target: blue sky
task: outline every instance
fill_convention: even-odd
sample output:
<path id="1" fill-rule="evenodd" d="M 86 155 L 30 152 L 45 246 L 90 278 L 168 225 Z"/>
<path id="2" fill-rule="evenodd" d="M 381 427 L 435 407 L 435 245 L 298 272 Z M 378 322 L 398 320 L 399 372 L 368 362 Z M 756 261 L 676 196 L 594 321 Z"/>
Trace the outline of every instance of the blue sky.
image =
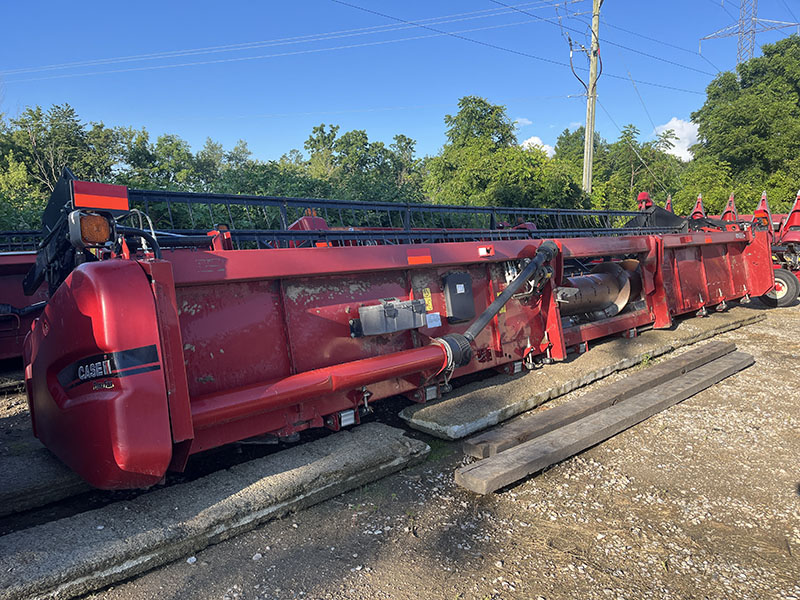
<path id="1" fill-rule="evenodd" d="M 246 2 L 172 2 L 140 0 L 130 3 L 78 1 L 65 9 L 64 2 L 4 3 L 4 39 L 0 49 L 0 111 L 12 117 L 28 106 L 70 102 L 84 120 L 147 128 L 153 136 L 176 132 L 198 150 L 208 136 L 230 148 L 242 137 L 258 159 L 273 159 L 303 144 L 313 126 L 322 122 L 339 124 L 343 130 L 366 129 L 371 140 L 389 141 L 399 132 L 417 140 L 419 154 L 435 154 L 445 141 L 443 115 L 455 112 L 458 98 L 475 94 L 508 107 L 509 116 L 519 120 L 519 141 L 534 138 L 552 146 L 561 130 L 575 127 L 586 118 L 582 86 L 564 63 L 569 63 L 568 33 L 576 43 L 586 44 L 592 0 L 501 0 L 531 14 L 524 14 L 486 0 L 465 0 L 448 2 L 345 0 L 350 4 L 395 17 L 399 21 L 329 0 Z M 648 140 L 655 128 L 671 122 L 689 144 L 692 129 L 684 122 L 703 104 L 705 87 L 718 71 L 735 67 L 736 37 L 702 42 L 702 56 L 697 54 L 699 38 L 733 23 L 740 9 L 732 0 L 605 0 L 600 29 L 604 73 L 599 82 L 598 132 L 613 141 L 624 124 L 634 123 Z M 758 17 L 789 22 L 800 18 L 799 0 L 760 0 Z M 797 28 L 759 34 L 756 45 L 774 42 Z M 586 60 L 576 52 L 575 66 L 586 67 Z M 423 20 L 427 28 L 402 23 Z"/>

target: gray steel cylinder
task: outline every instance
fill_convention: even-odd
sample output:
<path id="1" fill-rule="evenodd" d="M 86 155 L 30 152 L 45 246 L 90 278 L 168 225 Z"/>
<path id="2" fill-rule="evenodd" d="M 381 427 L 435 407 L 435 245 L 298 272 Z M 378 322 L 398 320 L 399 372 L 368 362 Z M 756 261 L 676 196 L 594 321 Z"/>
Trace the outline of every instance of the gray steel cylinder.
<path id="1" fill-rule="evenodd" d="M 623 261 L 623 263 L 606 262 L 596 266 L 590 274 L 569 278 L 567 281 L 568 287 L 578 290 L 559 302 L 560 314 L 566 316 L 585 314 L 591 315 L 592 320 L 598 320 L 616 315 L 625 308 L 630 299 L 637 299 L 641 293 L 641 278 L 636 261 Z"/>
<path id="2" fill-rule="evenodd" d="M 577 288 L 578 292 L 559 303 L 561 316 L 567 316 L 592 312 L 604 309 L 613 304 L 620 294 L 620 285 L 617 277 L 610 273 L 595 273 L 567 279 L 569 287 Z"/>

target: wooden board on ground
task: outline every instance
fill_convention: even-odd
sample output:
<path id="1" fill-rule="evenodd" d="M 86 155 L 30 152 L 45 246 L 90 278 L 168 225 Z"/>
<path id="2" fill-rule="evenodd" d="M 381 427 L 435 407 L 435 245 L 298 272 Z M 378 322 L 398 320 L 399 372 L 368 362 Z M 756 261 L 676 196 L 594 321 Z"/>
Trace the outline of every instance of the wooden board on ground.
<path id="1" fill-rule="evenodd" d="M 12 380 L 0 382 L 0 393 L 15 393 L 23 391 L 25 385 L 23 380 Z"/>
<path id="2" fill-rule="evenodd" d="M 523 416 L 502 426 L 472 437 L 463 444 L 463 453 L 478 458 L 486 458 L 585 417 L 682 375 L 709 362 L 734 351 L 737 347 L 731 342 L 712 342 L 693 350 L 633 374 L 620 381 L 608 384 L 575 400 L 547 410 L 540 410 Z"/>
<path id="3" fill-rule="evenodd" d="M 665 409 L 686 399 L 754 363 L 753 356 L 740 352 L 734 352 L 701 366 L 677 378 L 636 395 L 624 401 L 495 455 L 458 469 L 454 472 L 456 483 L 479 494 L 487 494 L 561 461 L 603 441 Z"/>

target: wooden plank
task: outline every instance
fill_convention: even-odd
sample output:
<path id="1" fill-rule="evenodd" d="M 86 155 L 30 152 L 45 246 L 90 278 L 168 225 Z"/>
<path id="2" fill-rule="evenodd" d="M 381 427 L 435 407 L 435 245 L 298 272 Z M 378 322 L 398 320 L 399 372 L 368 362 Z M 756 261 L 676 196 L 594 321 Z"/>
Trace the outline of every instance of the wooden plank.
<path id="1" fill-rule="evenodd" d="M 24 380 L 18 380 L 14 381 L 9 381 L 0 383 L 0 393 L 10 392 L 14 393 L 16 392 L 20 392 L 24 390 Z"/>
<path id="2" fill-rule="evenodd" d="M 734 351 L 737 347 L 731 342 L 713 342 L 633 374 L 620 381 L 608 384 L 577 399 L 551 409 L 533 412 L 516 419 L 507 424 L 472 437 L 463 444 L 463 453 L 478 458 L 486 458 L 613 405 L 621 401 L 680 376 L 709 362 Z"/>
<path id="3" fill-rule="evenodd" d="M 479 494 L 487 494 L 565 459 L 605 440 L 667 408 L 707 388 L 754 363 L 753 356 L 740 352 L 734 352 L 695 369 L 678 378 L 641 393 L 623 402 L 600 411 L 503 452 L 456 470 L 454 479 L 458 484 Z"/>

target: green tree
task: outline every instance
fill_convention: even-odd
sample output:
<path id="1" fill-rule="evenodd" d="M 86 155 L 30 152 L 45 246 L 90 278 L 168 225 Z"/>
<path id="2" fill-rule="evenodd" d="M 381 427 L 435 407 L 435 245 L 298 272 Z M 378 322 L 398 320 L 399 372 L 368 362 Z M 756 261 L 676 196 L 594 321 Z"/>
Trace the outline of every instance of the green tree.
<path id="1" fill-rule="evenodd" d="M 72 107 L 66 104 L 53 106 L 46 112 L 40 107 L 28 108 L 17 118 L 13 120 L 12 142 L 18 154 L 30 168 L 31 176 L 47 191 L 52 191 L 64 167 L 82 165 L 87 149 L 85 128 Z"/>
<path id="2" fill-rule="evenodd" d="M 226 154 L 222 144 L 214 141 L 210 138 L 207 138 L 202 149 L 196 153 L 194 161 L 194 168 L 196 180 L 195 188 L 201 190 L 210 191 L 214 184 L 220 176 L 225 165 L 225 158 Z"/>
<path id="3" fill-rule="evenodd" d="M 728 164 L 734 185 L 747 185 L 751 189 L 765 188 L 771 198 L 776 198 L 772 209 L 785 210 L 791 198 L 790 189 L 800 186 L 797 159 L 800 154 L 800 36 L 792 35 L 773 44 L 762 46 L 763 55 L 746 61 L 737 67 L 737 74 L 726 72 L 719 75 L 708 85 L 706 103 L 691 116 L 699 129 L 699 142 L 692 149 L 697 160 L 707 160 Z"/>
<path id="4" fill-rule="evenodd" d="M 418 202 L 423 200 L 424 161 L 415 156 L 416 141 L 402 134 L 394 135 L 394 140 L 390 147 L 392 168 L 396 186 L 399 192 L 400 199 L 412 202 Z"/>
<path id="5" fill-rule="evenodd" d="M 445 204 L 528 206 L 538 207 L 581 206 L 583 198 L 568 159 L 550 160 L 541 148 L 523 148 L 517 144 L 513 123 L 507 116 L 505 107 L 488 103 L 485 99 L 469 96 L 459 100 L 459 112 L 454 116 L 448 114 L 445 118 L 448 140 L 439 155 L 427 161 L 424 188 L 428 197 L 435 202 Z"/>
<path id="6" fill-rule="evenodd" d="M 584 147 L 585 130 L 584 126 L 579 126 L 573 131 L 566 129 L 561 133 L 557 139 L 554 157 L 575 164 L 582 171 Z M 598 132 L 594 132 L 594 164 L 602 160 L 608 150 L 608 143 L 602 138 Z"/>
<path id="7" fill-rule="evenodd" d="M 326 125 L 323 123 L 312 128 L 312 133 L 303 145 L 310 155 L 308 169 L 309 173 L 312 177 L 323 178 L 327 178 L 332 175 L 334 168 L 334 147 L 339 128 L 339 125 L 332 126 L 326 132 Z"/>
<path id="8" fill-rule="evenodd" d="M 15 230 L 38 229 L 40 225 L 41 211 L 44 205 L 44 199 L 39 192 L 38 187 L 28 171 L 25 163 L 16 159 L 13 148 L 4 156 L 4 163 L 0 171 L 0 230 Z"/>
<path id="9" fill-rule="evenodd" d="M 690 162 L 682 177 L 683 185 L 673 196 L 673 209 L 676 214 L 683 215 L 689 215 L 698 197 L 702 193 L 704 208 L 708 214 L 720 214 L 734 188 L 730 165 L 726 163 L 709 158 L 700 158 Z M 736 202 L 741 206 L 741 200 Z"/>
<path id="10" fill-rule="evenodd" d="M 245 165 L 252 155 L 247 143 L 244 139 L 239 139 L 233 149 L 225 153 L 225 161 L 227 166 L 231 168 L 236 168 Z"/>
<path id="11" fill-rule="evenodd" d="M 633 124 L 624 126 L 617 141 L 606 146 L 595 166 L 592 195 L 592 207 L 597 209 L 616 210 L 631 210 L 637 208 L 636 199 L 639 192 L 647 191 L 655 198 L 662 196 L 665 201 L 667 195 L 676 192 L 680 187 L 680 174 L 684 167 L 681 160 L 667 152 L 674 147 L 675 134 L 672 130 L 665 131 L 654 140 L 639 142 L 640 132 Z"/>
<path id="12" fill-rule="evenodd" d="M 493 105 L 483 98 L 472 96 L 467 96 L 460 99 L 458 103 L 459 110 L 456 115 L 445 115 L 444 120 L 447 127 L 446 134 L 451 146 L 458 147 L 472 144 L 476 140 L 482 140 L 489 141 L 494 148 L 506 147 L 517 143 L 514 122 L 507 116 L 505 107 L 500 105 Z"/>

